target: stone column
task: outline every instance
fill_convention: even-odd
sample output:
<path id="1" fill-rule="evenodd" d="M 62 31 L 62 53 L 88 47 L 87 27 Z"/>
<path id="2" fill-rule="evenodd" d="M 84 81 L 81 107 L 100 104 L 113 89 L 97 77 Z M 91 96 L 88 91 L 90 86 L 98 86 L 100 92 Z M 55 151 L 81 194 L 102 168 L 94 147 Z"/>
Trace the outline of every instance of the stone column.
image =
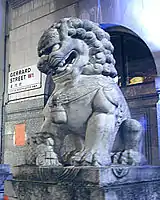
<path id="1" fill-rule="evenodd" d="M 159 151 L 159 159 L 160 157 L 160 76 L 157 76 L 155 79 L 155 86 L 158 96 L 158 100 L 156 105 L 157 111 L 157 121 L 158 133 L 158 137 Z"/>

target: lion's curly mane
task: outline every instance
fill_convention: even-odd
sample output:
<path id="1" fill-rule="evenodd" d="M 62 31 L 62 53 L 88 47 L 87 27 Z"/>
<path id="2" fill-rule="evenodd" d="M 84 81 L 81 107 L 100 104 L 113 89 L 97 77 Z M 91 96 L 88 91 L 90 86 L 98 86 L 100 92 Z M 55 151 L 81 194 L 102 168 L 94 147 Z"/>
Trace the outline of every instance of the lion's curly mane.
<path id="1" fill-rule="evenodd" d="M 96 24 L 92 22 L 87 20 L 83 20 L 75 18 L 63 18 L 65 19 L 59 21 L 58 23 L 54 23 L 50 28 L 43 33 L 38 44 L 38 54 L 39 56 L 43 55 L 50 42 L 48 41 L 52 40 L 53 34 L 55 35 L 55 29 L 56 31 L 59 35 L 59 37 L 61 41 L 67 36 L 78 39 L 82 40 L 88 45 L 89 49 L 89 60 L 88 64 L 84 67 L 82 74 L 88 75 L 97 74 L 102 74 L 106 76 L 109 76 L 113 78 L 117 75 L 117 72 L 114 66 L 115 66 L 115 61 L 112 54 L 114 49 L 113 45 L 110 41 L 110 37 L 108 33 L 103 30 Z"/>

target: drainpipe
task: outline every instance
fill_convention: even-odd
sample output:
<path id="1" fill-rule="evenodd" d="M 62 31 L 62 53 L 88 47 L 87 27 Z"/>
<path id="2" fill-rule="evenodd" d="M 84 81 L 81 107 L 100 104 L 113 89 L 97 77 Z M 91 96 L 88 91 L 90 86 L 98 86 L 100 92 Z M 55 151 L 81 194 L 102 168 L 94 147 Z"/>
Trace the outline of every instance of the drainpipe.
<path id="1" fill-rule="evenodd" d="M 5 74 L 6 64 L 6 43 L 7 37 L 6 35 L 8 26 L 7 28 L 8 19 L 6 13 L 8 12 L 7 7 L 8 9 L 8 1 L 4 0 L 1 0 L 0 7 L 0 163 L 3 163 L 3 153 L 4 130 L 4 104 L 5 86 L 5 80 L 6 72 Z"/>

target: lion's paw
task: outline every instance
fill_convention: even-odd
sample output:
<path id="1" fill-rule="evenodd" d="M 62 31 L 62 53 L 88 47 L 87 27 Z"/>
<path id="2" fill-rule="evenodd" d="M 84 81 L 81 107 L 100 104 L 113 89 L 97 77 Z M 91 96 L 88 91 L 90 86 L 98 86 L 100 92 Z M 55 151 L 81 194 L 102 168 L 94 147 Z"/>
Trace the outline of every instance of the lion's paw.
<path id="1" fill-rule="evenodd" d="M 111 163 L 111 157 L 107 154 L 97 152 L 99 151 L 91 150 L 83 149 L 83 150 L 77 153 L 73 156 L 72 156 L 71 160 L 71 164 L 75 166 L 79 165 L 82 166 L 98 166 L 96 167 L 110 165 Z"/>
<path id="2" fill-rule="evenodd" d="M 130 150 L 126 150 L 121 152 L 117 152 L 112 155 L 112 163 L 115 164 L 133 165 L 141 165 L 146 163 L 146 159 L 145 158 L 140 152 L 132 150 L 133 149 L 128 149 Z"/>
<path id="3" fill-rule="evenodd" d="M 36 165 L 41 166 L 61 166 L 61 164 L 58 160 L 57 154 L 52 150 L 52 148 L 43 144 L 42 144 L 38 146 L 36 150 L 37 151 L 36 164 Z"/>

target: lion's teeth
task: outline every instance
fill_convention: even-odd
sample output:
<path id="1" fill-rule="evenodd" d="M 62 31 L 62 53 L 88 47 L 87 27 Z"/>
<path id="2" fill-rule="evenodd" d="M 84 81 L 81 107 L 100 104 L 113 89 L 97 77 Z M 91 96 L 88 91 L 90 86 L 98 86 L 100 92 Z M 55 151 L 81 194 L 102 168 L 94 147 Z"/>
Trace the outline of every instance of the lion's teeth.
<path id="1" fill-rule="evenodd" d="M 61 60 L 63 61 L 61 63 L 65 64 L 65 60 Z"/>
<path id="2" fill-rule="evenodd" d="M 74 63 L 75 59 L 76 58 L 74 58 L 71 63 L 72 65 Z"/>
<path id="3" fill-rule="evenodd" d="M 61 63 L 63 62 L 59 63 L 58 67 L 63 67 L 63 63 Z"/>
<path id="4" fill-rule="evenodd" d="M 68 64 L 67 67 L 67 71 L 71 71 L 72 67 L 72 64 Z"/>
<path id="5" fill-rule="evenodd" d="M 66 69 L 65 65 L 64 67 L 61 67 L 57 69 L 57 72 L 61 72 L 65 70 Z"/>
<path id="6" fill-rule="evenodd" d="M 65 63 L 65 60 L 63 60 L 59 63 L 58 67 L 63 67 Z"/>

